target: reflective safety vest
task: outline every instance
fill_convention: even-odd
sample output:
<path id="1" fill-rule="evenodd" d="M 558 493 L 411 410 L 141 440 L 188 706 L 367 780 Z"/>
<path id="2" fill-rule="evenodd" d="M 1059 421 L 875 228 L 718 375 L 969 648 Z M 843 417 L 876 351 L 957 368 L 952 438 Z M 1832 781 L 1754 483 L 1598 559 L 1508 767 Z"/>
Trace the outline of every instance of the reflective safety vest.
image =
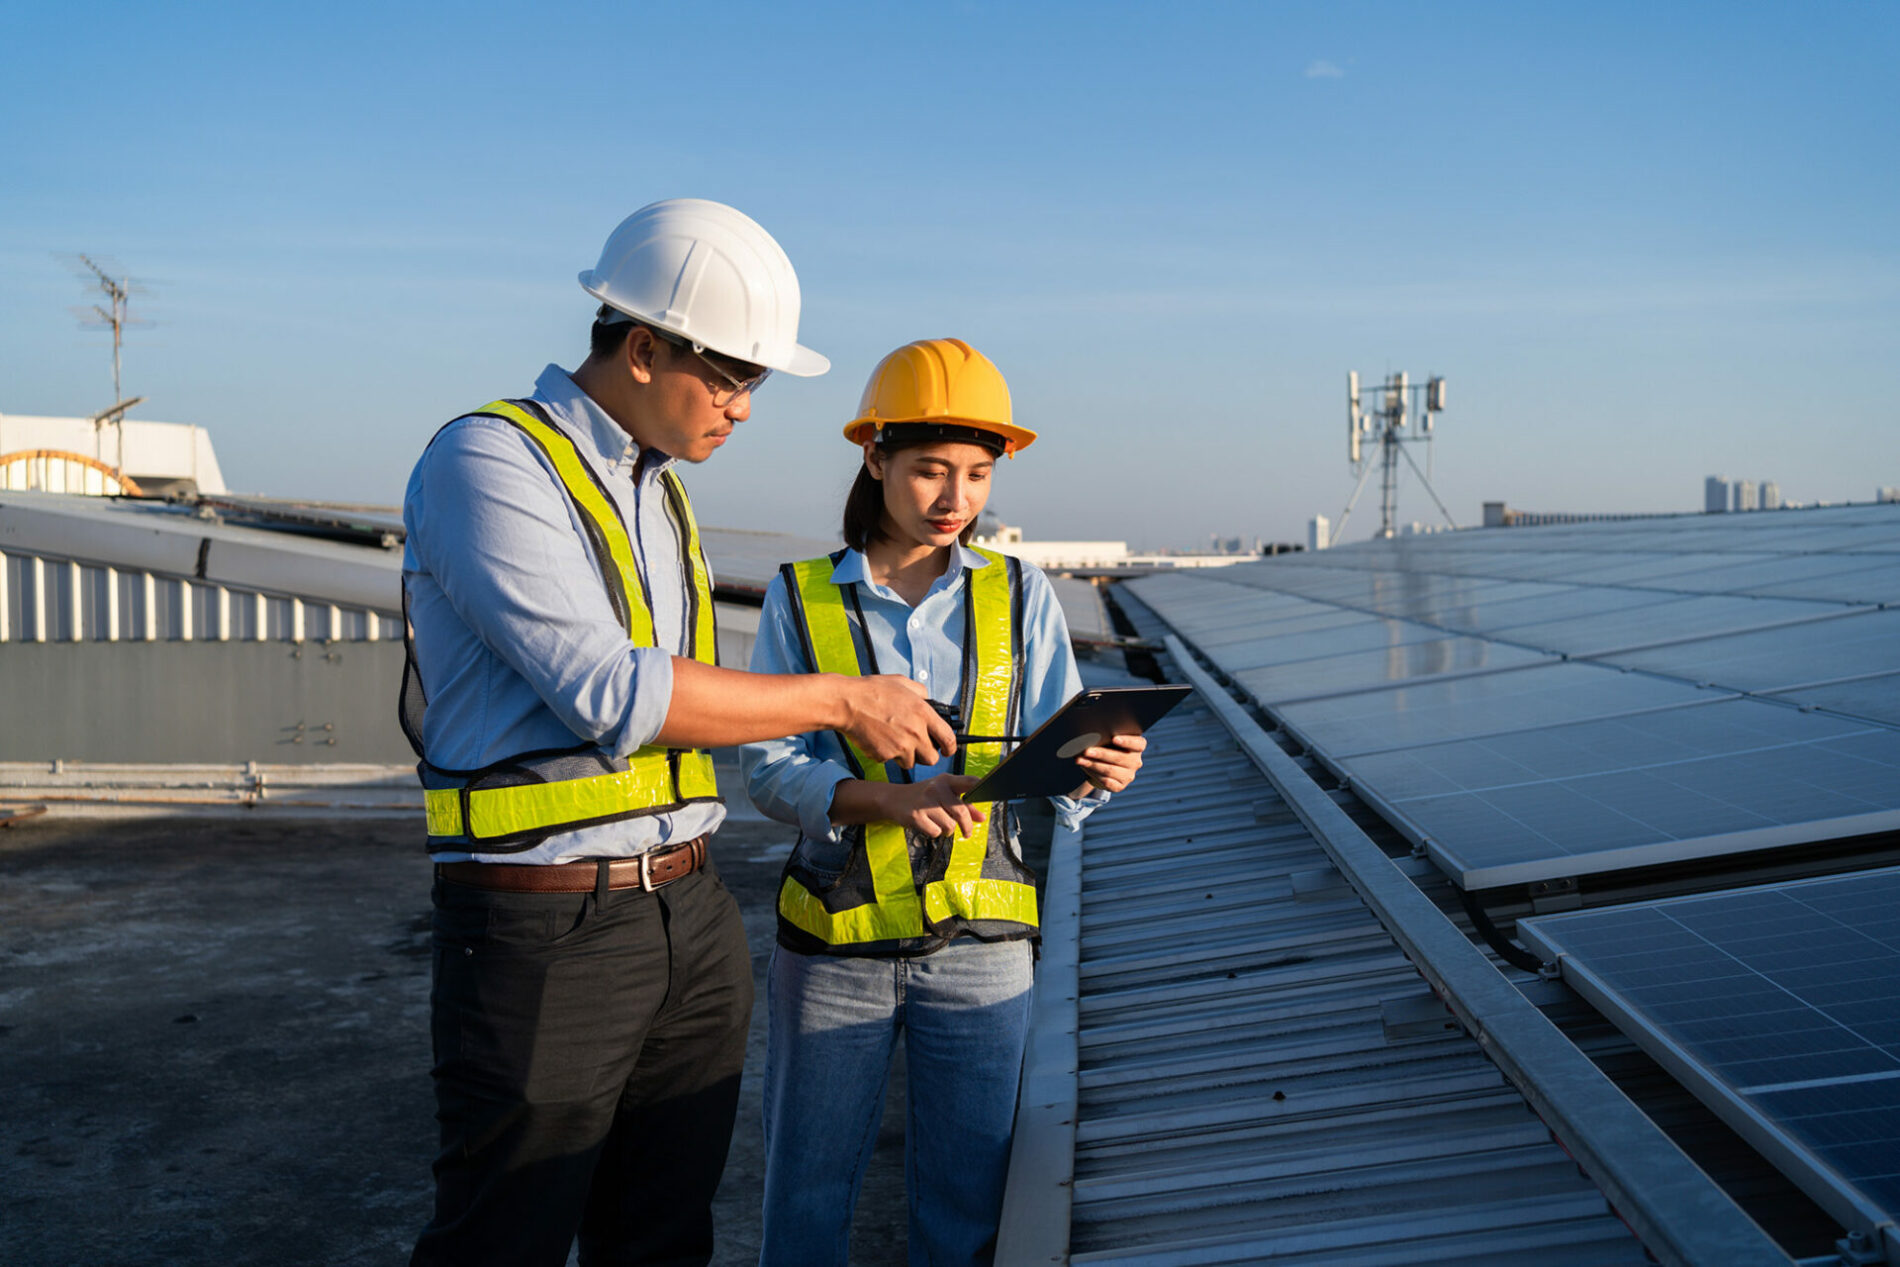
<path id="1" fill-rule="evenodd" d="M 446 769 L 430 762 L 421 745 L 426 698 L 415 660 L 413 636 L 404 612 L 408 650 L 400 708 L 402 726 L 420 760 L 418 770 L 424 786 L 429 850 L 501 854 L 529 850 L 554 833 L 675 810 L 689 803 L 720 800 L 710 753 L 649 745 L 622 759 L 590 743 L 522 754 L 475 770 Z M 552 424 L 538 402 L 502 400 L 468 414 L 502 419 L 522 431 L 550 461 L 579 517 L 612 605 L 634 646 L 657 647 L 647 587 L 618 508 L 568 436 Z M 670 468 L 660 476 L 683 546 L 690 658 L 717 664 L 716 633 L 710 571 L 684 485 Z"/>
<path id="2" fill-rule="evenodd" d="M 844 829 L 850 853 L 840 875 L 822 874 L 803 864 L 796 850 L 782 880 L 778 908 L 781 943 L 808 953 L 915 954 L 936 948 L 963 931 L 991 941 L 1033 936 L 1038 926 L 1035 876 L 1018 858 L 1005 806 L 998 803 L 968 837 L 926 838 L 889 820 Z M 966 572 L 960 715 L 969 734 L 1014 734 L 1020 712 L 1023 591 L 1021 564 L 1010 556 L 979 550 L 991 565 Z M 844 552 L 784 566 L 781 570 L 801 628 L 812 671 L 857 675 L 879 672 L 855 586 L 833 584 L 831 575 Z M 909 771 L 871 759 L 849 736 L 839 733 L 854 775 L 871 782 L 909 781 Z M 996 766 L 1004 756 L 1002 743 L 960 744 L 954 772 L 980 777 Z"/>

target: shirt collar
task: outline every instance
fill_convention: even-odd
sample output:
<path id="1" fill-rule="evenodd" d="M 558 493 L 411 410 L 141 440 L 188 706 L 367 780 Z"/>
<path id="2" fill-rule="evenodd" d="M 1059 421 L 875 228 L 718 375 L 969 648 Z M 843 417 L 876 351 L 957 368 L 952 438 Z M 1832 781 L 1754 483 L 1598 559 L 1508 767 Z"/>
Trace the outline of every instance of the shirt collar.
<path id="1" fill-rule="evenodd" d="M 989 559 L 967 546 L 959 544 L 951 553 L 943 576 L 931 586 L 931 592 L 954 586 L 960 579 L 963 571 L 989 566 Z M 830 579 L 834 584 L 843 585 L 860 582 L 868 586 L 874 585 L 865 555 L 857 549 L 847 548 L 834 569 Z"/>
<path id="2" fill-rule="evenodd" d="M 575 384 L 568 372 L 550 363 L 536 380 L 534 398 L 549 407 L 550 413 L 578 438 L 586 441 L 602 461 L 610 465 L 626 460 L 638 451 L 631 437 L 584 391 Z M 674 458 L 655 451 L 642 469 L 645 476 L 655 476 L 673 464 Z"/>

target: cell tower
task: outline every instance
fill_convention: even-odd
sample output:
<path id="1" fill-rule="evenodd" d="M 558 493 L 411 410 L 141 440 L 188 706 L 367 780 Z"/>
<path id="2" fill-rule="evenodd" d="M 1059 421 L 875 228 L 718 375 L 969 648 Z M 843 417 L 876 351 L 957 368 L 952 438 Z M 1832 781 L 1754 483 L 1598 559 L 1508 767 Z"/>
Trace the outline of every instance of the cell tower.
<path id="1" fill-rule="evenodd" d="M 1433 375 L 1423 384 L 1411 384 L 1403 371 L 1388 375 L 1382 387 L 1374 389 L 1381 397 L 1375 409 L 1362 410 L 1359 374 L 1355 370 L 1348 375 L 1349 417 L 1349 461 L 1358 479 L 1331 539 L 1340 541 L 1357 501 L 1375 467 L 1381 472 L 1382 516 L 1378 537 L 1391 538 L 1396 535 L 1398 464 L 1401 458 L 1413 469 L 1450 527 L 1458 526 L 1436 493 L 1426 470 L 1421 470 L 1404 445 L 1425 442 L 1429 465 L 1434 416 L 1445 409 L 1446 379 Z M 1376 455 L 1367 451 L 1377 445 Z"/>

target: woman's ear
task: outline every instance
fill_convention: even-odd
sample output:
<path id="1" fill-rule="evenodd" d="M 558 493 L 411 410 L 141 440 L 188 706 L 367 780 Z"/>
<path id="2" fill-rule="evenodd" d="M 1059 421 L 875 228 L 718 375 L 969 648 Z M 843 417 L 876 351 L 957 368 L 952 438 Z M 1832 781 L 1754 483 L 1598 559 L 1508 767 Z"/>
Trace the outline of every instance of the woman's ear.
<path id="1" fill-rule="evenodd" d="M 885 456 L 874 441 L 867 440 L 862 443 L 864 465 L 874 479 L 882 481 L 885 471 Z"/>

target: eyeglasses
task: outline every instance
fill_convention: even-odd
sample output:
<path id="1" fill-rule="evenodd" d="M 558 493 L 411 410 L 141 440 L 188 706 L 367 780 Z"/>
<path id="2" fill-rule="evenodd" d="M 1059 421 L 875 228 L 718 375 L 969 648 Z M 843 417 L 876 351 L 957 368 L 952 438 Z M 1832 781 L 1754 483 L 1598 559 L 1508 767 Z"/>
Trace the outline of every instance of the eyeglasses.
<path id="1" fill-rule="evenodd" d="M 727 385 L 723 390 L 715 385 L 712 402 L 715 407 L 724 407 L 740 396 L 754 392 L 770 377 L 771 369 L 705 350 L 702 346 L 672 332 L 650 327 L 658 338 L 676 347 L 686 349 L 696 356 Z"/>

